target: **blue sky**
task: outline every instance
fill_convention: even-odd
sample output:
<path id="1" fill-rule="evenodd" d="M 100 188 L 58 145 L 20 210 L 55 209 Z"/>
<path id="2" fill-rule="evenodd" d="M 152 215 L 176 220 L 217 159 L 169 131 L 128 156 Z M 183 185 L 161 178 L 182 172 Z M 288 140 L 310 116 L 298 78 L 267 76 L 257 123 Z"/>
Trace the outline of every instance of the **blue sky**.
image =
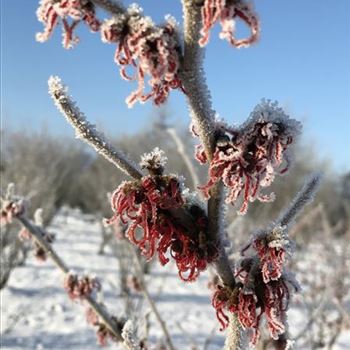
<path id="1" fill-rule="evenodd" d="M 293 117 L 303 122 L 305 144 L 313 146 L 318 156 L 323 159 L 329 159 L 338 171 L 350 170 L 350 0 L 345 0 L 256 0 L 255 4 L 262 23 L 262 33 L 260 42 L 252 48 L 238 50 L 230 47 L 228 43 L 217 38 L 218 28 L 213 31 L 207 50 L 205 63 L 208 80 L 212 93 L 214 107 L 220 115 L 232 123 L 242 123 L 262 97 L 279 101 Z M 81 41 L 77 48 L 67 51 L 62 48 L 60 28 L 56 28 L 55 33 L 49 42 L 42 44 L 35 42 L 35 33 L 42 30 L 42 25 L 37 20 L 35 14 L 38 0 L 1 0 L 2 64 L 1 92 L 2 96 L 2 124 L 4 128 L 40 129 L 43 124 L 53 133 L 73 135 L 72 131 L 57 111 L 47 93 L 47 80 L 50 75 L 59 75 L 69 87 L 70 91 L 90 120 L 98 124 L 109 134 L 115 135 L 134 132 L 148 124 L 154 110 L 151 102 L 128 109 L 124 101 L 135 86 L 120 78 L 118 67 L 113 63 L 114 46 L 103 44 L 97 34 L 92 34 L 82 25 L 78 31 Z M 170 13 L 182 22 L 181 0 L 145 0 L 140 2 L 146 13 L 151 15 L 155 21 L 161 21 L 164 15 Z M 189 119 L 184 95 L 173 91 L 168 106 L 176 123 L 188 124 Z"/>

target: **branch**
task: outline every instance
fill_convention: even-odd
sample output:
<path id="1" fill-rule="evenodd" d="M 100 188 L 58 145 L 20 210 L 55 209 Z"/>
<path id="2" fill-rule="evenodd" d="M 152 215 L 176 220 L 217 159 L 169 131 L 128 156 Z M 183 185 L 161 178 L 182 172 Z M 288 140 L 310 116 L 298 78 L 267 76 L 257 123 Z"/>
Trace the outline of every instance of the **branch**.
<path id="1" fill-rule="evenodd" d="M 60 77 L 50 77 L 48 82 L 49 86 L 49 91 L 57 107 L 71 125 L 72 125 L 76 132 L 76 137 L 81 139 L 90 145 L 107 160 L 116 166 L 126 174 L 136 179 L 140 179 L 143 175 L 140 169 L 120 151 L 115 148 L 105 139 L 104 135 L 98 132 L 95 126 L 87 121 L 83 113 L 82 113 L 68 94 L 68 90 L 62 83 Z"/>
<path id="2" fill-rule="evenodd" d="M 194 189 L 197 189 L 199 185 L 199 179 L 195 169 L 192 162 L 186 153 L 184 144 L 180 137 L 178 135 L 175 128 L 166 128 L 167 133 L 171 136 L 175 144 L 176 144 L 178 153 L 180 154 L 184 161 L 187 168 L 190 173 Z"/>
<path id="3" fill-rule="evenodd" d="M 100 7 L 113 15 L 118 15 L 125 12 L 125 9 L 122 4 L 117 1 L 111 0 L 91 0 L 95 5 Z"/>
<path id="4" fill-rule="evenodd" d="M 201 141 L 205 149 L 208 159 L 211 160 L 215 147 L 214 112 L 211 105 L 211 98 L 209 90 L 206 83 L 205 74 L 203 67 L 203 62 L 204 50 L 198 44 L 202 22 L 201 15 L 201 6 L 197 4 L 192 0 L 183 0 L 184 22 L 184 34 L 185 46 L 184 57 L 181 74 L 182 79 L 186 92 L 188 103 L 190 107 L 191 115 L 194 122 Z M 209 234 L 213 241 L 218 243 L 220 247 L 220 256 L 215 265 L 218 274 L 225 284 L 234 288 L 235 282 L 229 261 L 224 248 L 221 242 L 221 220 L 223 209 L 222 197 L 223 193 L 223 187 L 221 181 L 211 189 L 211 197 L 208 202 Z"/>
<path id="5" fill-rule="evenodd" d="M 147 301 L 159 324 L 165 336 L 165 338 L 170 350 L 175 350 L 175 348 L 172 342 L 171 337 L 168 330 L 165 322 L 162 318 L 156 306 L 154 301 L 151 296 L 148 290 L 146 282 L 144 278 L 144 275 L 140 257 L 137 253 L 137 252 L 133 247 L 132 249 L 136 262 L 136 268 L 141 282 L 142 290 L 143 294 Z"/>
<path id="6" fill-rule="evenodd" d="M 16 217 L 22 224 L 32 235 L 38 244 L 44 249 L 47 254 L 58 268 L 65 274 L 69 274 L 69 269 L 62 259 L 58 255 L 52 247 L 43 237 L 43 233 L 39 227 L 31 223 L 27 218 L 22 215 Z M 101 319 L 106 326 L 112 333 L 118 341 L 123 342 L 123 339 L 118 328 L 113 321 L 108 313 L 102 308 L 100 304 L 95 301 L 91 296 L 87 296 L 85 299 L 94 311 Z"/>
<path id="7" fill-rule="evenodd" d="M 280 226 L 287 226 L 291 224 L 304 207 L 312 201 L 314 197 L 314 195 L 318 188 L 320 183 L 321 178 L 321 174 L 317 173 L 311 176 L 305 183 L 301 190 L 296 196 L 292 202 L 290 206 L 281 216 L 277 221 Z"/>
<path id="8" fill-rule="evenodd" d="M 205 73 L 203 67 L 203 63 L 204 49 L 199 47 L 198 42 L 200 35 L 201 21 L 201 6 L 197 5 L 193 0 L 183 0 L 184 24 L 184 55 L 180 74 L 186 93 L 192 119 L 195 125 L 201 141 L 205 148 L 208 159 L 211 159 L 215 147 L 214 122 L 214 117 L 215 113 L 212 108 L 211 103 L 211 96 L 206 82 Z"/>

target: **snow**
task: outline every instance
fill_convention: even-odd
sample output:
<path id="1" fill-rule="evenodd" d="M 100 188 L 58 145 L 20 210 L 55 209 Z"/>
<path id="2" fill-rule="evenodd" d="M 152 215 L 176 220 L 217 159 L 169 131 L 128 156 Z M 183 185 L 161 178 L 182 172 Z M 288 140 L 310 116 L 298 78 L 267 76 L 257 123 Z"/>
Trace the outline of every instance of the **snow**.
<path id="1" fill-rule="evenodd" d="M 7 287 L 1 291 L 2 311 L 2 350 L 34 349 L 38 350 L 73 349 L 81 350 L 100 349 L 96 342 L 94 331 L 86 322 L 83 306 L 70 300 L 63 289 L 63 276 L 50 261 L 44 263 L 38 262 L 30 255 L 25 265 L 16 269 L 11 276 Z M 148 283 L 151 294 L 156 301 L 160 312 L 167 325 L 177 350 L 190 349 L 195 343 L 199 348 L 203 348 L 203 344 L 215 328 L 215 331 L 209 350 L 221 349 L 224 343 L 224 333 L 220 332 L 214 311 L 210 304 L 210 292 L 207 287 L 209 273 L 204 273 L 196 283 L 185 284 L 179 279 L 174 265 L 161 266 L 156 262 L 152 267 L 152 283 Z M 62 214 L 56 217 L 49 230 L 56 234 L 55 248 L 70 268 L 78 273 L 88 272 L 99 277 L 104 293 L 104 301 L 113 314 L 120 316 L 125 306 L 118 295 L 118 262 L 108 250 L 105 255 L 97 255 L 100 239 L 100 225 L 93 217 L 84 215 L 77 211 L 70 211 L 69 217 Z M 290 330 L 302 329 L 305 322 L 301 308 L 292 307 L 289 314 Z M 350 348 L 350 331 L 343 333 L 334 349 L 343 350 Z M 152 314 L 150 334 L 153 342 L 164 337 Z M 107 349 L 118 348 L 112 343 Z"/>

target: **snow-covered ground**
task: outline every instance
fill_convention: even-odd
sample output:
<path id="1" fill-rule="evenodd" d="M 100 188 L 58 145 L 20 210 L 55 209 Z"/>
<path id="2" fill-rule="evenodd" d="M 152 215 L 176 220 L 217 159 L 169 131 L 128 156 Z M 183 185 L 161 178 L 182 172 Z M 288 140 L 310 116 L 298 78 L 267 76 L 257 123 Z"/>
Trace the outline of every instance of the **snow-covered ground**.
<path id="1" fill-rule="evenodd" d="M 18 267 L 12 274 L 7 287 L 1 293 L 2 305 L 1 318 L 2 350 L 31 349 L 99 349 L 94 331 L 85 321 L 84 308 L 78 303 L 71 302 L 62 288 L 63 276 L 50 261 L 41 264 L 30 255 L 24 267 Z M 194 345 L 201 349 L 206 339 L 212 334 L 209 349 L 221 349 L 224 342 L 224 335 L 218 330 L 219 326 L 213 309 L 210 304 L 210 292 L 207 287 L 208 275 L 204 273 L 196 283 L 186 284 L 180 281 L 172 264 L 162 267 L 153 263 L 151 280 L 148 284 L 151 292 L 167 325 L 178 350 L 189 349 Z M 104 293 L 104 301 L 110 311 L 116 315 L 121 315 L 123 308 L 123 302 L 118 296 L 118 263 L 109 251 L 103 256 L 96 254 L 100 243 L 99 224 L 87 217 L 77 213 L 68 217 L 58 216 L 49 230 L 56 233 L 55 248 L 70 267 L 78 272 L 89 272 L 98 276 L 102 282 Z M 306 321 L 302 318 L 303 312 L 297 308 L 292 308 L 289 319 L 291 331 L 302 329 Z M 350 349 L 350 331 L 341 335 L 334 349 L 341 350 Z M 151 316 L 151 340 L 159 339 L 163 336 L 154 318 Z M 111 345 L 107 348 L 117 348 Z"/>

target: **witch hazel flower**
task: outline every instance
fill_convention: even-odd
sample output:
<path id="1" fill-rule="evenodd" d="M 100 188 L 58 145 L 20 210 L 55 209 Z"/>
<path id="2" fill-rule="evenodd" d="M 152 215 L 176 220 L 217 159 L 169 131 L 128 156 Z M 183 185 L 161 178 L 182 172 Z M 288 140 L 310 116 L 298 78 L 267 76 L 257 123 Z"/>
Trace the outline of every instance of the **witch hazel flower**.
<path id="1" fill-rule="evenodd" d="M 258 234 L 254 239 L 252 244 L 260 259 L 261 265 L 262 276 L 265 283 L 274 280 L 278 280 L 281 276 L 287 259 L 291 256 L 293 245 L 288 236 L 286 227 L 276 226 L 271 231 Z"/>
<path id="2" fill-rule="evenodd" d="M 179 58 L 180 50 L 178 42 L 177 27 L 176 21 L 170 16 L 166 17 L 165 25 L 160 26 L 156 26 L 150 18 L 142 15 L 142 9 L 135 4 L 130 6 L 126 12 L 116 16 L 104 22 L 101 28 L 102 40 L 107 43 L 115 43 L 118 45 L 115 53 L 115 61 L 120 67 L 120 73 L 123 79 L 130 81 L 137 81 L 138 85 L 137 89 L 125 100 L 130 108 L 138 101 L 142 103 L 152 98 L 155 104 L 159 105 L 165 102 L 171 89 L 183 89 L 178 73 L 180 62 Z M 148 83 L 151 91 L 145 92 L 146 87 L 145 80 L 146 75 L 150 76 Z M 134 74 L 130 75 L 127 71 L 129 67 L 134 68 Z"/>
<path id="3" fill-rule="evenodd" d="M 74 35 L 74 31 L 78 24 L 82 21 L 86 23 L 92 32 L 97 32 L 100 28 L 100 21 L 96 18 L 95 11 L 95 7 L 92 1 L 86 0 L 41 0 L 37 12 L 37 19 L 44 24 L 44 31 L 36 34 L 36 40 L 40 42 L 45 42 L 50 38 L 55 28 L 61 19 L 63 31 L 63 39 L 62 44 L 65 49 L 69 49 L 79 42 L 79 38 Z M 72 18 L 70 23 L 67 18 Z"/>
<path id="4" fill-rule="evenodd" d="M 272 104 L 268 99 L 263 101 L 255 108 L 247 122 L 238 128 L 227 127 L 222 124 L 218 125 L 218 134 L 216 146 L 209 168 L 209 182 L 201 188 L 206 198 L 210 197 L 210 190 L 216 183 L 222 180 L 228 191 L 226 202 L 235 204 L 238 199 L 242 197 L 242 203 L 238 213 L 244 215 L 247 211 L 249 202 L 259 201 L 264 202 L 274 201 L 274 194 L 262 194 L 260 189 L 271 186 L 276 174 L 283 174 L 287 172 L 290 158 L 288 152 L 296 137 L 300 132 L 300 123 L 288 117 L 276 102 Z M 208 160 L 203 146 L 199 145 L 196 149 L 196 158 L 201 164 L 205 164 Z"/>
<path id="5" fill-rule="evenodd" d="M 163 153 L 158 148 L 142 157 L 141 166 L 149 171 L 152 175 L 144 176 L 141 180 L 127 181 L 122 183 L 113 194 L 111 198 L 111 204 L 115 215 L 106 222 L 111 223 L 119 219 L 124 224 L 128 224 L 126 235 L 132 243 L 138 246 L 144 256 L 149 260 L 157 253 L 161 265 L 169 263 L 171 257 L 175 260 L 179 273 L 180 278 L 186 281 L 192 281 L 196 279 L 201 271 L 205 269 L 208 263 L 212 262 L 217 256 L 217 248 L 208 240 L 206 235 L 208 222 L 205 212 L 198 205 L 188 202 L 183 191 L 182 184 L 176 175 L 162 175 L 166 160 Z M 169 212 L 184 207 L 188 211 L 198 229 L 198 233 L 189 232 Z"/>
<path id="6" fill-rule="evenodd" d="M 258 257 L 244 258 L 238 267 L 236 275 L 238 279 L 236 286 L 232 289 L 227 286 L 218 285 L 212 299 L 212 304 L 216 310 L 217 317 L 221 325 L 221 330 L 227 327 L 229 323 L 227 312 L 235 313 L 243 329 L 249 330 L 250 336 L 250 342 L 252 346 L 256 345 L 260 336 L 260 326 L 262 317 L 265 317 L 270 336 L 274 339 L 278 339 L 279 335 L 283 334 L 286 330 L 286 324 L 287 320 L 286 313 L 290 299 L 291 291 L 297 291 L 297 284 L 291 279 L 287 273 L 283 273 L 278 280 L 270 281 L 266 284 L 263 279 Z"/>
<path id="7" fill-rule="evenodd" d="M 64 288 L 68 295 L 71 300 L 83 300 L 87 297 L 91 295 L 94 291 L 101 291 L 101 285 L 97 278 L 93 277 L 90 277 L 86 275 L 81 277 L 76 274 L 70 271 L 65 277 L 64 282 Z"/>
<path id="8" fill-rule="evenodd" d="M 257 16 L 253 10 L 252 5 L 244 0 L 205 0 L 202 9 L 202 22 L 201 37 L 198 44 L 203 47 L 208 43 L 210 35 L 210 31 L 218 21 L 221 25 L 221 29 L 220 38 L 228 41 L 233 46 L 239 48 L 249 46 L 258 40 L 260 31 L 260 24 Z M 238 39 L 235 33 L 235 22 L 236 18 L 242 21 L 249 27 L 251 33 L 248 38 Z"/>
<path id="9" fill-rule="evenodd" d="M 93 308 L 89 307 L 87 307 L 86 312 L 86 317 L 87 323 L 93 326 L 96 330 L 96 334 L 98 343 L 101 346 L 107 346 L 109 341 L 115 342 L 118 342 L 118 340 L 115 336 L 101 320 Z M 118 329 L 122 330 L 124 323 L 124 322 L 118 320 L 116 317 L 112 316 L 111 319 L 117 326 Z"/>

